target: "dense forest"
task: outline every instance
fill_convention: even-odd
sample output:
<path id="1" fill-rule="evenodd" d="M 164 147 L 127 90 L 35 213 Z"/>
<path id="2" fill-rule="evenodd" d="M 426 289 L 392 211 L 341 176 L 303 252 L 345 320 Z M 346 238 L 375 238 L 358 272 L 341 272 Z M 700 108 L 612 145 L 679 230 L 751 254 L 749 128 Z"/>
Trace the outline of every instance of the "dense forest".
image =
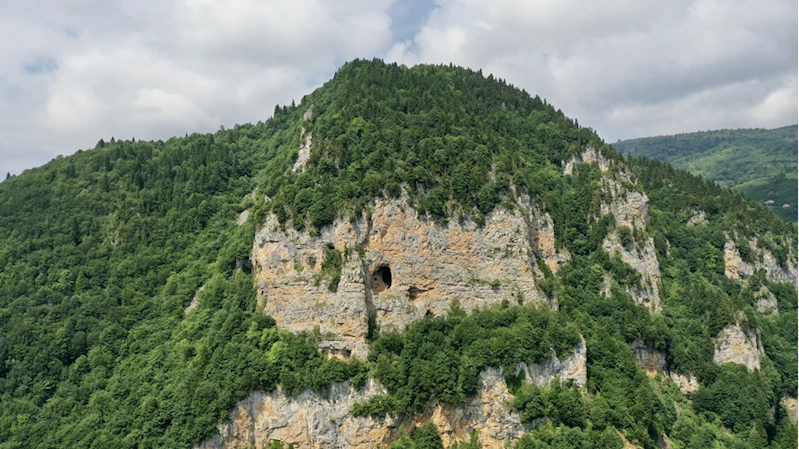
<path id="1" fill-rule="evenodd" d="M 410 416 L 434 398 L 453 405 L 474 394 L 479 370 L 541 360 L 552 350 L 564 354 L 582 337 L 587 344 L 588 386 L 554 385 L 539 387 L 507 378 L 523 421 L 535 425 L 515 448 L 622 448 L 625 440 L 653 449 L 665 434 L 676 448 L 795 448 L 797 430 L 778 403 L 782 397 L 797 397 L 797 297 L 794 285 L 774 282 L 761 270 L 743 283 L 724 277 L 725 240 L 756 241 L 786 267 L 796 257 L 797 227 L 740 194 L 657 160 L 624 157 L 595 134 L 539 98 L 478 71 L 449 66 L 402 66 L 358 59 L 343 66 L 333 79 L 295 105 L 276 107 L 268 121 L 162 141 L 112 140 L 10 178 L 0 184 L 0 448 L 125 448 L 190 447 L 211 436 L 233 406 L 253 390 L 270 391 L 279 386 L 291 395 L 309 388 L 323 395 L 330 384 L 347 379 L 360 386 L 371 376 L 386 387 L 386 394 L 353 407 L 352 414 Z M 558 302 L 557 310 L 511 304 L 467 313 L 454 303 L 448 315 L 416 321 L 403 332 L 375 332 L 368 360 L 325 358 L 317 348 L 319 334 L 283 332 L 257 305 L 250 256 L 255 232 L 269 212 L 276 214 L 284 225 L 315 232 L 337 219 L 358 218 L 375 198 L 405 196 L 417 212 L 437 222 L 472 220 L 479 225 L 497 208 L 506 207 L 517 195 L 526 194 L 552 216 L 556 238 L 573 256 L 556 274 L 547 271 L 540 287 Z M 662 313 L 654 314 L 634 301 L 622 286 L 638 282 L 630 267 L 602 249 L 601 241 L 617 224 L 601 212 L 603 175 L 595 165 L 580 164 L 571 175 L 563 175 L 563 163 L 589 146 L 599 150 L 619 169 L 628 170 L 649 200 L 650 225 L 627 235 L 630 244 L 652 237 L 661 269 Z M 737 322 L 762 332 L 765 353 L 760 370 L 713 362 L 713 338 L 726 325 Z M 702 388 L 686 396 L 666 377 L 651 378 L 636 364 L 630 344 L 637 339 L 666 354 L 670 371 L 696 375 Z M 393 448 L 442 448 L 435 426 L 421 426 L 392 443 Z M 779 314 L 759 314 L 754 293 L 764 286 L 777 297 Z M 305 135 L 314 136 L 305 171 L 292 171 Z M 605 273 L 618 281 L 608 294 L 601 293 Z M 707 222 L 686 226 L 687 220 L 701 210 Z M 475 440 L 461 443 L 461 449 L 480 447 Z M 243 223 L 236 222 L 243 210 L 252 211 Z"/>
<path id="2" fill-rule="evenodd" d="M 658 159 L 716 182 L 723 186 L 736 190 L 759 202 L 773 200 L 774 204 L 769 207 L 774 213 L 790 221 L 797 222 L 797 198 L 799 194 L 799 183 L 797 179 L 797 125 L 768 130 L 760 129 L 717 130 L 619 141 L 613 145 L 620 153 Z M 784 208 L 785 203 L 790 207 Z"/>

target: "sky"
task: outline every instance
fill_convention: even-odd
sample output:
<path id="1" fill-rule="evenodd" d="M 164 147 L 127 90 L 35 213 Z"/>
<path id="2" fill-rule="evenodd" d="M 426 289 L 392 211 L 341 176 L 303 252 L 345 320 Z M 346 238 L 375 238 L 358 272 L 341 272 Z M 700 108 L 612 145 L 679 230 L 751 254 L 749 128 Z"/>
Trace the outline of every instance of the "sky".
<path id="1" fill-rule="evenodd" d="M 543 98 L 608 141 L 721 128 L 773 128 L 797 123 L 797 4 L 796 0 L 607 0 L 603 1 L 551 0 L 342 0 L 3 0 L 0 5 L 0 171 L 16 174 L 57 157 L 93 147 L 102 138 L 157 140 L 267 119 L 277 105 L 297 101 L 330 78 L 343 63 L 351 59 L 376 57 L 410 66 L 421 63 L 451 63 L 490 73 Z"/>

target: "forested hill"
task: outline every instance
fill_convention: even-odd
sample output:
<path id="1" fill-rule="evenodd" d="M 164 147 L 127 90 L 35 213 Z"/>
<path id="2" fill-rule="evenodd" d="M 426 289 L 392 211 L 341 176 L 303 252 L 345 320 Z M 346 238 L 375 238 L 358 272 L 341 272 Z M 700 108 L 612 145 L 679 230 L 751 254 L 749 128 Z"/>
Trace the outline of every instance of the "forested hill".
<path id="1" fill-rule="evenodd" d="M 799 181 L 797 177 L 797 149 L 799 145 L 796 125 L 769 130 L 757 129 L 719 130 L 626 140 L 612 144 L 620 153 L 659 159 L 738 191 L 759 202 L 774 201 L 769 207 L 776 214 L 793 222 L 797 222 L 797 198 L 799 194 Z"/>
<path id="2" fill-rule="evenodd" d="M 516 448 L 622 448 L 627 441 L 649 449 L 667 441 L 676 448 L 796 448 L 796 426 L 789 418 L 797 387 L 796 226 L 771 214 L 763 205 L 657 160 L 627 158 L 543 100 L 480 72 L 451 66 L 404 66 L 359 60 L 345 64 L 328 83 L 290 106 L 278 106 L 269 120 L 165 141 L 112 140 L 0 182 L 0 448 L 190 448 L 213 436 L 238 402 L 255 390 L 296 396 L 304 390 L 325 399 L 329 385 L 349 379 L 359 389 L 371 378 L 386 390 L 352 408 L 352 416 L 405 420 L 385 443 L 393 448 L 440 448 L 443 444 L 434 425 L 414 428 L 412 419 L 434 402 L 457 408 L 477 393 L 481 373 L 502 367 L 511 400 L 495 403 L 513 413 L 526 435 L 507 443 Z M 551 248 L 528 232 L 519 237 L 531 251 L 522 264 L 535 278 L 533 291 L 498 297 L 515 286 L 476 273 L 457 282 L 502 300 L 467 311 L 454 300 L 448 313 L 423 318 L 396 330 L 381 327 L 374 309 L 368 312 L 368 357 L 329 357 L 318 348 L 327 336 L 313 328 L 292 334 L 264 312 L 272 298 L 260 296 L 254 285 L 263 268 L 253 261 L 256 235 L 267 220 L 277 220 L 274 235 L 319 238 L 348 220 L 369 222 L 377 201 L 395 201 L 418 222 L 438 231 L 460 226 L 475 234 L 504 214 L 551 233 Z M 511 370 L 521 363 L 543 363 L 554 354 L 564 358 L 583 340 L 585 385 L 550 383 L 540 387 Z M 369 250 L 357 245 L 340 250 L 332 245 L 312 265 L 320 270 L 306 286 L 333 296 L 347 277 L 341 266 Z M 755 364 L 725 363 L 723 334 L 753 337 Z M 522 257 L 518 247 L 479 255 L 501 261 Z M 642 365 L 642 348 L 661 362 L 652 370 Z M 300 279 L 304 267 L 297 262 L 290 274 Z M 460 449 L 480 447 L 467 440 Z"/>

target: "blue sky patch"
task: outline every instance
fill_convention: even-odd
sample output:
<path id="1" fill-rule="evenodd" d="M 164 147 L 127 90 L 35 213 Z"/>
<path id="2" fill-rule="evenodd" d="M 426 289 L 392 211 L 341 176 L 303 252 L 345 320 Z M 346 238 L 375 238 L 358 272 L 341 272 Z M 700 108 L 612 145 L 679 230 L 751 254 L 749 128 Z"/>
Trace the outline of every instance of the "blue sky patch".
<path id="1" fill-rule="evenodd" d="M 24 72 L 31 74 L 41 74 L 55 72 L 58 68 L 58 64 L 54 59 L 46 57 L 42 57 L 37 59 L 33 62 L 24 65 Z"/>

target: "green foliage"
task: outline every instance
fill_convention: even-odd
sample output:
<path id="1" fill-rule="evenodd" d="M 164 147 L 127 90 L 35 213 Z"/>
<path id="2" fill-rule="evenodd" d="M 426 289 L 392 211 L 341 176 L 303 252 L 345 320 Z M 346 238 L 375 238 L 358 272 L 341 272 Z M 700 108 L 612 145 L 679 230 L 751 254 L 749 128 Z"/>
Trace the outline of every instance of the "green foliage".
<path id="1" fill-rule="evenodd" d="M 625 154 L 662 160 L 718 183 L 723 186 L 736 190 L 761 203 L 769 199 L 774 200 L 775 206 L 771 208 L 774 213 L 793 222 L 797 221 L 797 136 L 797 124 L 771 130 L 755 129 L 721 130 L 628 140 L 615 143 L 616 149 Z M 790 208 L 784 209 L 780 206 L 790 203 Z"/>
<path id="2" fill-rule="evenodd" d="M 438 428 L 433 423 L 429 423 L 423 426 L 414 427 L 410 433 L 410 437 L 403 437 L 391 444 L 390 449 L 444 449 L 442 441 L 439 434 Z"/>
<path id="3" fill-rule="evenodd" d="M 480 72 L 444 66 L 402 67 L 377 61 L 355 61 L 344 66 L 330 82 L 292 107 L 278 107 L 269 122 L 161 142 L 112 141 L 3 181 L 0 191 L 0 447 L 191 447 L 211 435 L 236 403 L 253 390 L 269 391 L 279 385 L 290 395 L 309 388 L 324 396 L 330 384 L 349 379 L 359 388 L 372 374 L 388 391 L 351 409 L 356 416 L 410 415 L 425 410 L 432 400 L 454 405 L 475 394 L 481 370 L 501 367 L 525 422 L 543 419 L 516 447 L 622 447 L 620 432 L 630 441 L 651 449 L 661 434 L 669 435 L 676 447 L 795 447 L 795 429 L 780 412 L 773 423 L 768 413 L 782 395 L 796 395 L 797 301 L 793 285 L 772 283 L 759 271 L 744 284 L 724 277 L 724 243 L 733 239 L 746 261 L 759 256 L 746 248 L 753 239 L 785 266 L 796 254 L 797 228 L 739 194 L 658 161 L 623 158 L 594 134 L 539 99 Z M 455 302 L 446 316 L 412 323 L 405 332 L 380 332 L 374 310 L 367 316 L 371 351 L 367 362 L 327 359 L 317 352 L 318 336 L 280 332 L 272 319 L 257 310 L 249 257 L 256 227 L 272 211 L 282 224 L 315 233 L 336 219 L 361 216 L 377 197 L 397 198 L 406 194 L 414 210 L 439 223 L 456 218 L 482 224 L 492 211 L 529 196 L 538 209 L 551 215 L 557 244 L 571 256 L 554 274 L 537 253 L 531 262 L 545 274 L 535 283 L 557 309 L 516 306 L 524 297 L 507 297 L 500 308 L 465 313 Z M 639 184 L 614 179 L 630 190 L 640 189 L 650 198 L 647 228 L 617 228 L 626 253 L 641 253 L 652 238 L 661 272 L 659 315 L 634 302 L 629 292 L 644 288 L 640 274 L 618 253 L 608 254 L 602 244 L 618 224 L 601 206 L 611 200 L 606 186 L 621 168 Z M 587 350 L 588 385 L 584 389 L 556 384 L 542 390 L 511 374 L 519 362 L 540 363 L 552 355 L 567 356 L 583 336 Z M 761 329 L 766 356 L 758 373 L 713 363 L 713 339 L 728 323 Z M 636 363 L 630 345 L 635 342 L 664 353 L 669 371 L 697 375 L 703 387 L 688 402 L 669 381 L 652 381 Z M 336 292 L 348 252 L 327 248 L 318 280 Z M 395 447 L 442 447 L 436 428 L 424 425 L 395 443 Z M 564 176 L 564 162 L 589 145 L 609 160 L 610 171 L 602 172 L 597 164 L 575 164 L 570 175 Z M 293 172 L 302 127 L 314 136 L 309 160 L 303 172 Z M 779 315 L 758 315 L 755 294 L 763 285 L 777 297 Z M 685 225 L 695 211 L 703 211 L 709 224 Z M 246 208 L 251 211 L 249 222 L 238 227 L 235 217 Z M 479 448 L 475 435 L 460 448 Z M 497 279 L 482 281 L 494 288 L 502 287 Z M 185 312 L 196 296 L 196 309 Z"/>
<path id="4" fill-rule="evenodd" d="M 585 407 L 579 388 L 575 386 L 561 386 L 559 382 L 554 380 L 548 389 L 543 389 L 532 383 L 523 385 L 514 395 L 513 409 L 521 413 L 522 422 L 531 423 L 538 419 L 548 418 L 555 424 L 562 424 L 569 427 L 584 427 L 586 418 Z"/>
<path id="5" fill-rule="evenodd" d="M 396 416 L 424 410 L 432 397 L 445 403 L 456 404 L 477 391 L 479 372 L 488 367 L 514 367 L 520 362 L 540 362 L 550 357 L 553 349 L 560 355 L 571 353 L 579 341 L 579 333 L 575 325 L 565 321 L 566 317 L 544 308 L 530 308 L 514 306 L 499 310 L 493 309 L 478 311 L 472 314 L 452 313 L 446 318 L 429 318 L 412 323 L 404 333 L 386 332 L 373 341 L 369 359 L 373 364 L 373 374 L 390 393 L 386 396 L 378 396 L 354 407 L 352 411 L 357 416 L 369 415 L 381 417 L 388 413 Z"/>
<path id="6" fill-rule="evenodd" d="M 259 172 L 282 172 L 291 164 L 286 150 L 296 146 L 295 134 L 285 125 L 298 119 L 294 112 L 281 113 L 266 125 L 244 125 L 212 135 L 195 135 L 166 142 L 115 141 L 29 171 L 0 184 L 0 404 L 0 439 L 6 447 L 190 447 L 213 433 L 217 422 L 226 418 L 229 410 L 251 390 L 272 390 L 279 384 L 292 394 L 309 387 L 324 393 L 328 384 L 353 377 L 362 384 L 367 373 L 363 363 L 326 360 L 318 353 L 314 337 L 277 331 L 271 318 L 255 312 L 255 295 L 248 260 L 254 235 L 253 224 L 236 225 L 235 219 Z M 183 312 L 196 294 L 199 306 L 189 314 Z M 258 201 L 247 200 L 248 207 L 260 208 Z"/>
<path id="7" fill-rule="evenodd" d="M 625 446 L 618 432 L 610 427 L 601 431 L 590 429 L 581 429 L 576 427 L 556 426 L 550 423 L 537 426 L 514 445 L 514 449 L 571 449 L 575 448 L 590 449 L 621 449 Z"/>
<path id="8" fill-rule="evenodd" d="M 545 194 L 550 186 L 537 184 L 538 180 L 562 184 L 561 191 L 570 189 L 558 176 L 560 162 L 585 145 L 599 146 L 599 139 L 592 130 L 580 127 L 538 97 L 532 97 L 502 81 L 486 81 L 480 72 L 448 66 L 417 66 L 410 69 L 377 61 L 356 60 L 343 66 L 331 81 L 302 101 L 300 109 L 313 111 L 310 123 L 304 124 L 313 136 L 311 155 L 304 173 L 291 173 L 266 182 L 266 194 L 272 197 L 271 207 L 277 213 L 293 219 L 294 227 L 303 228 L 307 220 L 317 228 L 333 221 L 336 216 L 355 217 L 376 197 L 398 197 L 404 189 L 417 211 L 441 222 L 457 211 L 479 221 L 509 195 L 513 170 L 524 170 L 526 174 L 538 174 L 534 179 L 526 177 L 522 185 L 535 194 Z M 555 211 L 554 196 L 545 202 Z"/>
<path id="9" fill-rule="evenodd" d="M 336 292 L 341 278 L 341 273 L 344 261 L 344 256 L 341 252 L 334 248 L 327 247 L 325 250 L 325 257 L 321 267 L 322 276 L 328 281 L 328 289 L 332 292 Z"/>

